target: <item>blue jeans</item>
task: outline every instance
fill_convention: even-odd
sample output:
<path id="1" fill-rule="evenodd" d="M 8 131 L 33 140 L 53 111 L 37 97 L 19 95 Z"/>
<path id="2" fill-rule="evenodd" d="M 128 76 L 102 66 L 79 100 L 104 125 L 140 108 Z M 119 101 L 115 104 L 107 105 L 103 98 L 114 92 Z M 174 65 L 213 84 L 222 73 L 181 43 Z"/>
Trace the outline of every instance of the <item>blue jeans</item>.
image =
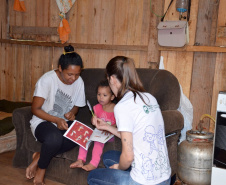
<path id="1" fill-rule="evenodd" d="M 106 168 L 102 168 L 96 169 L 90 172 L 87 180 L 89 185 L 140 185 L 140 184 L 136 182 L 130 177 L 130 173 L 131 167 L 128 169 L 124 171 L 122 170 L 110 169 L 109 167 L 113 165 L 114 164 L 118 164 L 120 158 L 121 152 L 117 151 L 109 151 L 103 154 L 103 162 Z M 170 185 L 170 179 L 171 181 L 170 177 L 169 179 L 157 185 Z"/>

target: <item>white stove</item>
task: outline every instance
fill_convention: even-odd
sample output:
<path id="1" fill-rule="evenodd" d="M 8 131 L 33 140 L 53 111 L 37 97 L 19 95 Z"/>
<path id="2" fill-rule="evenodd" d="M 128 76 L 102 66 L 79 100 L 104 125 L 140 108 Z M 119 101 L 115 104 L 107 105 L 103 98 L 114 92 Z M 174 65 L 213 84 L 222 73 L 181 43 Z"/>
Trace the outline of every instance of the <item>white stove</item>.
<path id="1" fill-rule="evenodd" d="M 215 130 L 213 148 L 213 161 L 212 170 L 211 181 L 211 185 L 226 185 L 226 92 L 219 92 L 218 96 L 217 107 Z"/>

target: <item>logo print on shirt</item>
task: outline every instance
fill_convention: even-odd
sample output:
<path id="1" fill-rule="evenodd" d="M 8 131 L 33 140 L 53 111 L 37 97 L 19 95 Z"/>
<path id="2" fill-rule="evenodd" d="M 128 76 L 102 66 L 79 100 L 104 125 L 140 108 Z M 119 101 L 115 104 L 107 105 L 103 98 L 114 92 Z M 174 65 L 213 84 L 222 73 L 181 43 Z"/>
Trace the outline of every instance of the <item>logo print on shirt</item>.
<path id="1" fill-rule="evenodd" d="M 54 101 L 53 109 L 48 112 L 51 115 L 61 118 L 65 119 L 64 116 L 65 113 L 69 112 L 72 108 L 72 103 L 71 96 L 68 95 L 63 92 L 62 90 L 58 89 L 55 96 L 55 103 Z"/>
<path id="2" fill-rule="evenodd" d="M 152 112 L 157 111 L 155 110 L 159 108 L 159 105 L 145 105 L 144 104 L 143 109 L 146 114 L 149 114 L 149 112 Z"/>

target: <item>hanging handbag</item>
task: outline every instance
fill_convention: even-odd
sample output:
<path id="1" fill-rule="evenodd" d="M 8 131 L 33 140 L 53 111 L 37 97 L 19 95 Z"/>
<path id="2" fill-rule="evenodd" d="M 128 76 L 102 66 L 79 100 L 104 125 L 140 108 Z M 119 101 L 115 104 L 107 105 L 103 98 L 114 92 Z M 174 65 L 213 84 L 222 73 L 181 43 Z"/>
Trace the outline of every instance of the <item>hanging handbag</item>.
<path id="1" fill-rule="evenodd" d="M 188 26 L 187 21 L 163 21 L 165 22 L 160 22 L 157 28 L 158 28 L 158 44 L 161 46 L 180 47 L 182 47 L 189 42 Z"/>
<path id="2" fill-rule="evenodd" d="M 174 21 L 163 21 L 166 14 L 169 8 L 173 1 L 174 0 L 171 0 L 169 6 L 157 27 L 158 31 L 158 43 L 160 46 L 175 47 L 182 47 L 188 43 L 189 41 L 189 32 L 188 25 L 187 21 L 180 21 L 182 20 Z"/>

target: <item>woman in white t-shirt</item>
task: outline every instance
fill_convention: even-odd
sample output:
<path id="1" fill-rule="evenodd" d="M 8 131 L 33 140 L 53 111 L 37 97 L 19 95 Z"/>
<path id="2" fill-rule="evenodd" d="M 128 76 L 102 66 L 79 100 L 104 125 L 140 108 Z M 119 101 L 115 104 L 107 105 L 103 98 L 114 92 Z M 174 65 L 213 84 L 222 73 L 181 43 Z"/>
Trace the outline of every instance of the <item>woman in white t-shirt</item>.
<path id="1" fill-rule="evenodd" d="M 58 69 L 47 72 L 37 81 L 35 88 L 31 110 L 32 110 L 33 116 L 30 122 L 31 130 L 35 138 L 42 143 L 41 151 L 33 153 L 33 160 L 26 170 L 26 177 L 30 179 L 34 178 L 34 184 L 44 184 L 44 178 L 45 172 L 51 160 L 56 155 L 68 151 L 78 145 L 62 136 L 64 134 L 72 122 L 74 120 L 79 108 L 85 106 L 85 100 L 84 83 L 80 75 L 83 65 L 81 57 L 75 52 L 73 47 L 71 45 L 64 47 L 64 52 L 61 56 L 58 63 Z"/>
<path id="2" fill-rule="evenodd" d="M 106 67 L 106 72 L 110 87 L 119 101 L 115 106 L 114 111 L 117 128 L 110 126 L 100 119 L 95 117 L 94 124 L 97 128 L 108 131 L 121 138 L 122 146 L 122 151 L 108 151 L 103 156 L 103 161 L 106 168 L 93 170 L 89 175 L 87 180 L 89 185 L 106 185 L 110 184 L 125 185 L 136 185 L 140 184 L 151 185 L 169 185 L 170 183 L 171 170 L 166 143 L 163 118 L 158 104 L 155 98 L 150 94 L 145 91 L 136 71 L 133 59 L 122 56 L 117 56 L 110 60 Z"/>

